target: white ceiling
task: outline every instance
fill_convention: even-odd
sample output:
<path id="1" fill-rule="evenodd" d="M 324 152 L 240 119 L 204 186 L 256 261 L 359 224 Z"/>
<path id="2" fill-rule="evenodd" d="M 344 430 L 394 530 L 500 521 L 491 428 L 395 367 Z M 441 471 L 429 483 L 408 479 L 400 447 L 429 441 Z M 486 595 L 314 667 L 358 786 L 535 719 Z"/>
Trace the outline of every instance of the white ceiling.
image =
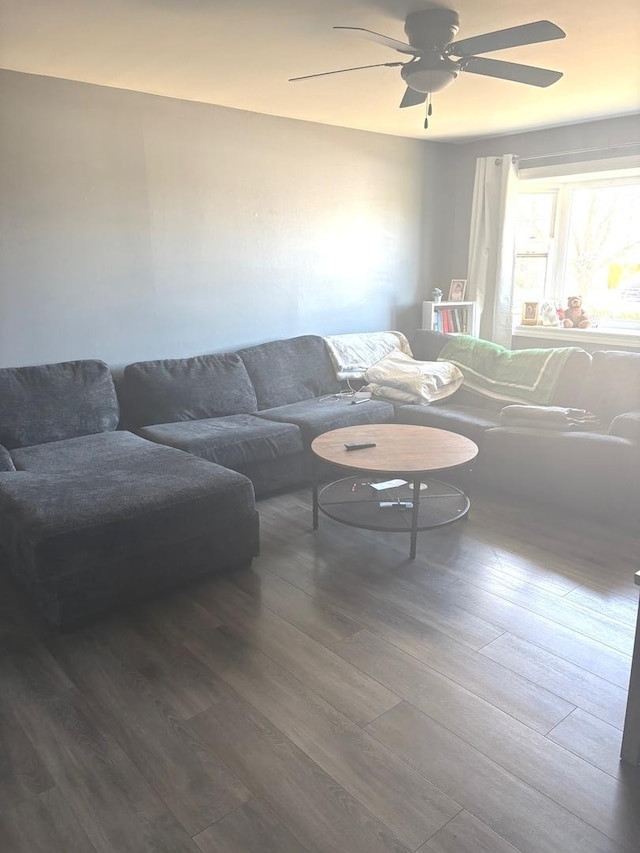
<path id="1" fill-rule="evenodd" d="M 20 71 L 193 100 L 269 114 L 403 136 L 440 140 L 460 140 L 634 113 L 640 111 L 640 3 L 635 0 L 529 0 L 455 0 L 437 3 L 414 0 L 0 0 L 0 67 Z M 491 57 L 564 71 L 564 78 L 547 90 L 473 75 L 461 75 L 451 87 L 433 96 L 434 112 L 428 132 L 423 130 L 423 107 L 397 109 L 405 87 L 397 68 L 378 68 L 290 84 L 289 77 L 372 63 L 407 59 L 389 48 L 332 29 L 333 25 L 360 26 L 406 41 L 403 26 L 407 13 L 438 4 L 459 11 L 461 24 L 458 39 L 541 19 L 551 20 L 568 33 L 566 39 L 504 51 Z"/>

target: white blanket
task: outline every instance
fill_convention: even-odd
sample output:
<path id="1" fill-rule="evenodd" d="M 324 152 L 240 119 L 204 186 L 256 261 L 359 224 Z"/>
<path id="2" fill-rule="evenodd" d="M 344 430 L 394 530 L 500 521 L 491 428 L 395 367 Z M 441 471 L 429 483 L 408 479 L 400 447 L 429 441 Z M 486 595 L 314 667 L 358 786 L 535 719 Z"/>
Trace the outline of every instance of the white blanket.
<path id="1" fill-rule="evenodd" d="M 374 396 L 384 397 L 392 402 L 422 404 L 433 402 L 450 396 L 459 388 L 463 381 L 463 374 L 456 366 L 448 362 L 420 362 L 401 352 L 392 352 L 366 371 L 365 377 Z"/>
<path id="2" fill-rule="evenodd" d="M 338 380 L 357 379 L 363 379 L 366 370 L 392 351 L 398 351 L 411 356 L 412 352 L 407 338 L 402 333 L 395 331 L 360 333 L 330 336 L 325 338 Z"/>

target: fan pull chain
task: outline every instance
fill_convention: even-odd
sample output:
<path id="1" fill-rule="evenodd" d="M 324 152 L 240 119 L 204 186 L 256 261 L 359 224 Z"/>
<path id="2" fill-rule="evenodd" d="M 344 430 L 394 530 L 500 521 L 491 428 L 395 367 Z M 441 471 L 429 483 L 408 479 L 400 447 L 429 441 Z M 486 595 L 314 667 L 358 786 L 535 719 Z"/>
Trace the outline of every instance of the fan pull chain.
<path id="1" fill-rule="evenodd" d="M 428 93 L 427 98 L 427 104 L 426 115 L 424 123 L 424 129 L 428 129 L 429 123 L 428 119 L 432 114 L 433 111 L 431 99 L 431 93 Z"/>

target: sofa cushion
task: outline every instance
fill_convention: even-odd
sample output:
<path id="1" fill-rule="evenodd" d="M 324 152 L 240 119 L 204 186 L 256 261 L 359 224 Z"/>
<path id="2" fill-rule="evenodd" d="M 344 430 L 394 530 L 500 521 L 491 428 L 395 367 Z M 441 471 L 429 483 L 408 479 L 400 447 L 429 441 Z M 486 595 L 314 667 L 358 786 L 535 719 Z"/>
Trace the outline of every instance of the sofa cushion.
<path id="1" fill-rule="evenodd" d="M 108 366 L 100 360 L 79 360 L 38 366 L 0 369 L 0 442 L 10 450 L 19 447 L 55 441 L 72 437 L 115 430 L 119 420 L 119 407 L 113 380 Z"/>
<path id="2" fill-rule="evenodd" d="M 427 406 L 415 405 L 406 405 L 399 407 L 396 413 L 396 419 L 398 423 L 413 424 L 448 430 L 466 436 L 481 446 L 485 431 L 499 425 L 500 411 L 497 409 L 453 404 L 432 404 Z"/>
<path id="3" fill-rule="evenodd" d="M 128 431 L 115 431 L 62 440 L 13 450 L 11 454 L 17 470 L 36 473 L 65 475 L 81 472 L 88 477 L 94 477 L 106 468 L 122 465 L 126 465 L 132 454 L 138 454 L 154 446 Z"/>
<path id="4" fill-rule="evenodd" d="M 590 353 L 577 347 L 572 349 L 563 367 L 557 382 L 552 401 L 552 405 L 579 408 L 583 407 L 582 401 L 584 390 L 584 385 L 590 369 L 592 358 Z"/>
<path id="5" fill-rule="evenodd" d="M 212 462 L 234 469 L 238 469 L 251 464 L 288 456 L 301 452 L 303 448 L 302 436 L 297 426 L 289 423 L 273 423 L 251 415 L 234 415 L 225 417 L 156 425 L 141 428 L 137 431 L 143 437 L 158 443 L 183 450 Z"/>
<path id="6" fill-rule="evenodd" d="M 582 405 L 588 410 L 596 414 L 605 424 L 609 424 L 617 415 L 627 412 L 640 411 L 640 353 L 605 351 L 596 351 L 593 355 L 591 365 L 586 378 Z"/>
<path id="7" fill-rule="evenodd" d="M 415 358 L 424 361 L 436 361 L 444 347 L 452 336 L 438 331 L 426 329 L 418 329 L 411 342 L 411 348 Z"/>
<path id="8" fill-rule="evenodd" d="M 215 355 L 205 355 L 182 359 L 169 359 L 132 363 L 125 368 L 123 392 L 128 426 L 142 426 L 250 413 L 255 412 L 257 408 L 256 395 L 243 362 L 236 353 Z"/>
<path id="9" fill-rule="evenodd" d="M 317 397 L 335 392 L 340 388 L 323 337 L 307 335 L 283 340 L 278 340 L 239 350 L 238 354 L 243 360 L 256 392 L 259 410 L 268 409 Z"/>
<path id="10" fill-rule="evenodd" d="M 327 431 L 352 425 L 391 422 L 394 418 L 394 407 L 389 403 L 372 399 L 355 405 L 347 398 L 326 399 L 317 398 L 259 412 L 259 417 L 283 423 L 294 423 L 301 429 L 307 447 L 315 437 Z"/>

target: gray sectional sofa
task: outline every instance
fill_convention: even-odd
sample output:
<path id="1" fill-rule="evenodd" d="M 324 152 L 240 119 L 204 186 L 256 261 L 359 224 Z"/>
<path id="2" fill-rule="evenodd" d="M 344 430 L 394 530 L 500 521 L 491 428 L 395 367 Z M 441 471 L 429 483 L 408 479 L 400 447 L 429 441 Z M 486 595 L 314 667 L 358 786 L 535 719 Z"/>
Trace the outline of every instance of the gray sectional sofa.
<path id="1" fill-rule="evenodd" d="M 255 497 L 306 482 L 310 474 L 310 443 L 319 433 L 344 426 L 395 421 L 449 429 L 471 437 L 481 447 L 478 461 L 465 483 L 473 490 L 497 488 L 637 527 L 640 516 L 640 355 L 629 353 L 587 353 L 577 348 L 565 362 L 552 402 L 559 406 L 581 406 L 599 415 L 599 428 L 579 433 L 503 425 L 501 415 L 504 402 L 479 397 L 462 387 L 446 400 L 431 404 L 394 406 L 380 399 L 355 406 L 343 395 L 324 338 L 310 335 L 267 343 L 224 354 L 140 362 L 127 366 L 117 395 L 108 365 L 92 360 L 0 370 L 0 553 L 10 569 L 30 591 L 47 619 L 57 625 L 71 625 L 123 601 L 127 602 L 200 576 L 249 563 L 260 547 Z M 412 343 L 416 359 L 436 360 L 449 336 L 421 330 Z"/>

